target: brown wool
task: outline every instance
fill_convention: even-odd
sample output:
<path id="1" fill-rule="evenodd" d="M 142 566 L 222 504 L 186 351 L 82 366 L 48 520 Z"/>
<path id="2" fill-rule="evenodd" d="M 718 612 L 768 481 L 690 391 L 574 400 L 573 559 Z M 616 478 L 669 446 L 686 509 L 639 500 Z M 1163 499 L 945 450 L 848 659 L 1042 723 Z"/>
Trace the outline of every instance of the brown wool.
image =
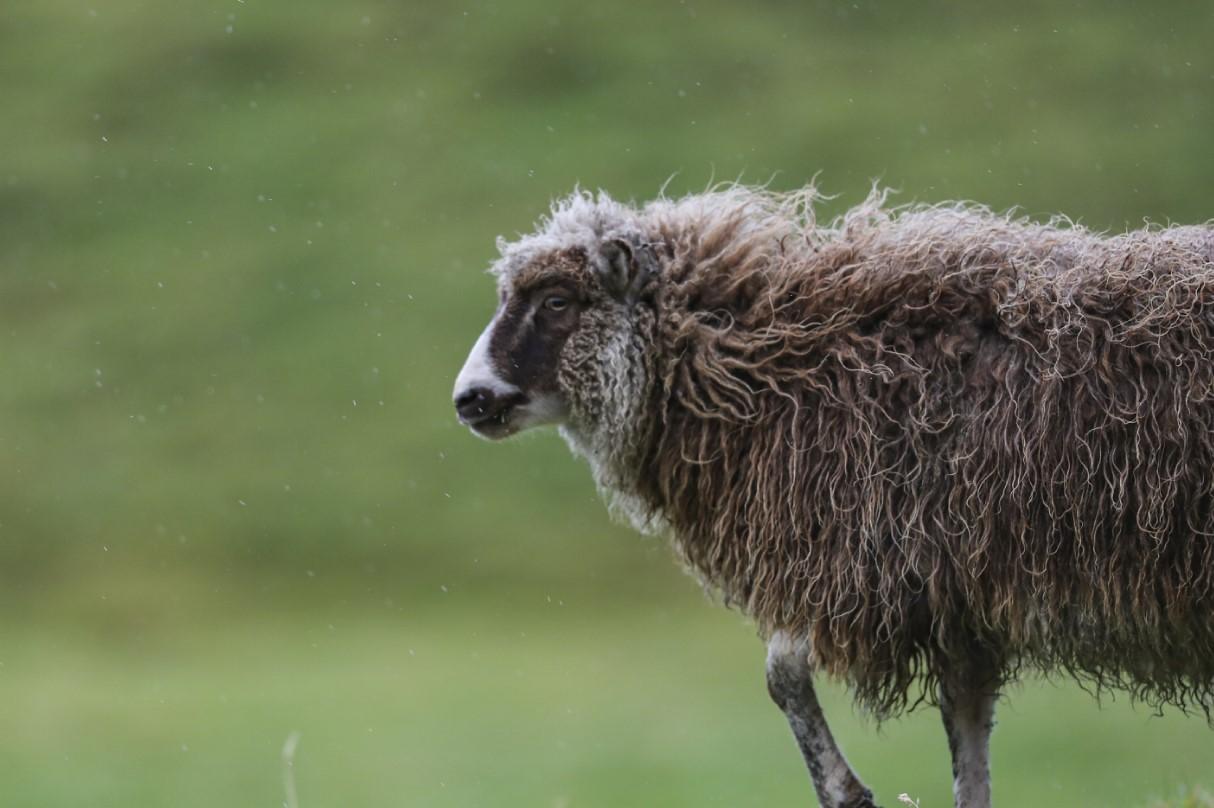
<path id="1" fill-rule="evenodd" d="M 710 588 L 755 619 L 764 635 L 780 628 L 811 639 L 815 664 L 851 685 L 860 703 L 883 719 L 924 697 L 931 702 L 945 672 L 998 670 L 1006 682 L 1023 670 L 1063 671 L 1099 689 L 1119 687 L 1152 704 L 1211 711 L 1214 697 L 1214 227 L 1159 227 L 1108 237 L 1060 220 L 1037 224 L 969 205 L 888 208 L 881 192 L 828 226 L 814 221 L 812 189 L 789 195 L 733 188 L 631 209 L 621 228 L 656 246 L 661 266 L 644 291 L 636 339 L 646 353 L 631 389 L 640 391 L 619 430 L 629 451 L 592 459 L 601 485 L 639 521 L 668 528 L 684 561 Z"/>

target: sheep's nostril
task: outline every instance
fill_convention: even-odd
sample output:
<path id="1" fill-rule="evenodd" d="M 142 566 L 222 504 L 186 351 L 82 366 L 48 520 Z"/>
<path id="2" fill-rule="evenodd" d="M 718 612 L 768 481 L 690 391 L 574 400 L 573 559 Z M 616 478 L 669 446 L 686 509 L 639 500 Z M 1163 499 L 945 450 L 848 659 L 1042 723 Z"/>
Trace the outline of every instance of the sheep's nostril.
<path id="1" fill-rule="evenodd" d="M 507 426 L 511 415 L 518 406 L 526 403 L 526 397 L 520 393 L 514 392 L 498 393 L 487 387 L 472 387 L 455 395 L 454 403 L 461 422 L 483 434 L 487 434 L 484 430 L 496 430 Z"/>
<path id="2" fill-rule="evenodd" d="M 457 413 L 461 420 L 470 423 L 475 423 L 491 416 L 496 408 L 496 398 L 492 390 L 482 387 L 475 387 L 464 391 L 457 395 L 454 402 Z"/>
<path id="3" fill-rule="evenodd" d="M 463 409 L 471 405 L 484 398 L 486 391 L 480 388 L 474 388 L 460 393 L 455 399 L 455 405 L 457 409 Z"/>

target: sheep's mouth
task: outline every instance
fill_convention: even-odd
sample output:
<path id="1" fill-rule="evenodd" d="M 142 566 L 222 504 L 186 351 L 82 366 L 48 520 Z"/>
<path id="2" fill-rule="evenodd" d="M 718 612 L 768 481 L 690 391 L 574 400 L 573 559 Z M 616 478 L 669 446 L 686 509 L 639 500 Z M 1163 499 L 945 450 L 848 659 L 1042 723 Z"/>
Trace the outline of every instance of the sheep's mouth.
<path id="1" fill-rule="evenodd" d="M 515 415 L 527 402 L 526 396 L 519 394 L 497 399 L 493 405 L 479 412 L 461 416 L 460 420 L 476 434 L 481 437 L 492 440 L 498 440 L 508 437 L 518 431 Z"/>

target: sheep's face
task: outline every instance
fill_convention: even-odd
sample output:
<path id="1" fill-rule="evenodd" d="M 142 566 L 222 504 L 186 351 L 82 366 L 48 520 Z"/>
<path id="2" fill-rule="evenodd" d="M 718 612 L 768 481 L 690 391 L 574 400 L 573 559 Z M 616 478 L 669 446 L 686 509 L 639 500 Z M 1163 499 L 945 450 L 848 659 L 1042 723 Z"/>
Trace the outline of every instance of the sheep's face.
<path id="1" fill-rule="evenodd" d="M 455 383 L 454 402 L 459 418 L 477 434 L 488 439 L 502 439 L 534 425 L 575 423 L 590 427 L 605 398 L 603 389 L 619 371 L 619 334 L 628 332 L 631 315 L 648 263 L 637 259 L 638 250 L 625 240 L 615 239 L 590 249 L 581 246 L 545 251 L 504 263 L 499 269 L 499 305 L 492 319 L 478 339 Z"/>

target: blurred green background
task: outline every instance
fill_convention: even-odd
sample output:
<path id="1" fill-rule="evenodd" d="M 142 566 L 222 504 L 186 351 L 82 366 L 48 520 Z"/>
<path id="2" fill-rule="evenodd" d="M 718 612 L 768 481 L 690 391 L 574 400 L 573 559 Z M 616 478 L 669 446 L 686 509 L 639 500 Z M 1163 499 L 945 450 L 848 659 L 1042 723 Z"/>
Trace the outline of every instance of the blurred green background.
<path id="1" fill-rule="evenodd" d="M 280 747 L 295 730 L 301 806 L 760 806 L 813 804 L 798 752 L 763 688 L 763 649 L 743 617 L 714 606 L 674 564 L 666 544 L 610 524 L 585 470 L 550 432 L 495 446 L 470 437 L 450 414 L 451 380 L 495 303 L 486 267 L 497 235 L 526 231 L 552 198 L 579 184 L 631 199 L 701 189 L 714 177 L 796 187 L 817 173 L 833 214 L 861 198 L 874 178 L 900 190 L 900 201 L 968 198 L 1042 217 L 1058 210 L 1098 228 L 1214 217 L 1214 11 L 1208 3 L 621 2 L 606 4 L 240 0 L 170 3 L 19 1 L 0 9 L 0 707 L 0 804 L 42 806 L 281 806 Z M 1214 735 L 1200 718 L 1152 714 L 1115 697 L 1101 710 L 1072 684 L 1030 682 L 1012 694 L 994 738 L 996 795 L 1003 806 L 1136 806 L 1214 778 Z M 951 804 L 948 753 L 935 715 L 926 710 L 877 730 L 830 688 L 826 706 L 850 756 L 888 807 L 905 791 L 932 807 Z"/>

